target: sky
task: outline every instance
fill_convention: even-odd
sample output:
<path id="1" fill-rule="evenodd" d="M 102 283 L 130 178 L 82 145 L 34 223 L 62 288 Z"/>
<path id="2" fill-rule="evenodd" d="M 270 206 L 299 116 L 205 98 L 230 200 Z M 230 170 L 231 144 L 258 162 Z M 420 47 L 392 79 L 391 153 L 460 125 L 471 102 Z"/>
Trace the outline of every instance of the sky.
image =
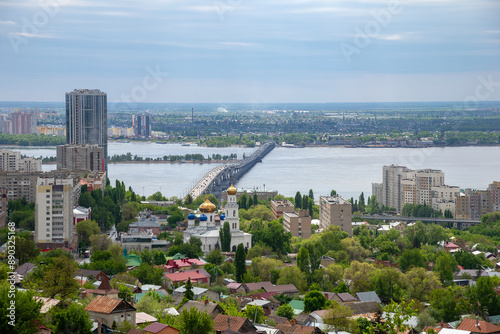
<path id="1" fill-rule="evenodd" d="M 108 102 L 248 102 L 388 102 L 413 101 L 500 101 L 500 1 L 494 0 L 183 0 L 0 0 L 0 101 L 64 101 L 64 93 L 81 88 L 96 88 L 108 93 Z"/>

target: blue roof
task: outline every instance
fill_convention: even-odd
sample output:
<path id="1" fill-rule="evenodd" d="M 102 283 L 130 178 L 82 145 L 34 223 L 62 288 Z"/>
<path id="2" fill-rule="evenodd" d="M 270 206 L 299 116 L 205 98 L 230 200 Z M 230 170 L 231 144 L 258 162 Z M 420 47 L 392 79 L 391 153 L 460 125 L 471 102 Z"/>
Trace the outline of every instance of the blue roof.
<path id="1" fill-rule="evenodd" d="M 224 220 L 225 218 L 225 214 L 221 214 L 220 217 L 221 220 Z"/>
<path id="2" fill-rule="evenodd" d="M 187 216 L 188 220 L 193 220 L 197 217 L 192 213 L 191 213 Z"/>
<path id="3" fill-rule="evenodd" d="M 203 213 L 200 217 L 200 221 L 207 221 L 207 216 L 204 214 Z"/>

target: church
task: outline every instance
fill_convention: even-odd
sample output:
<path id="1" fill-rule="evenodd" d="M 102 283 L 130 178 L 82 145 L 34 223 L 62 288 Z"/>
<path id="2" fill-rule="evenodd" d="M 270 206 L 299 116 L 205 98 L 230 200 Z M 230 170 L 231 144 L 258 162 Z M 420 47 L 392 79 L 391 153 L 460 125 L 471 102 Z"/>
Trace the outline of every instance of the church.
<path id="1" fill-rule="evenodd" d="M 242 243 L 247 251 L 252 247 L 252 235 L 244 232 L 240 230 L 239 225 L 238 205 L 236 198 L 237 189 L 232 184 L 227 190 L 227 203 L 224 209 L 224 213 L 219 216 L 221 222 L 216 224 L 216 206 L 207 199 L 204 203 L 200 205 L 199 210 L 201 214 L 199 225 L 195 227 L 195 220 L 196 216 L 191 212 L 188 216 L 188 226 L 183 235 L 184 242 L 187 243 L 192 236 L 201 240 L 203 253 L 207 253 L 214 249 L 220 249 L 220 239 L 219 232 L 225 222 L 229 223 L 231 234 L 231 251 L 235 252 L 238 244 Z"/>

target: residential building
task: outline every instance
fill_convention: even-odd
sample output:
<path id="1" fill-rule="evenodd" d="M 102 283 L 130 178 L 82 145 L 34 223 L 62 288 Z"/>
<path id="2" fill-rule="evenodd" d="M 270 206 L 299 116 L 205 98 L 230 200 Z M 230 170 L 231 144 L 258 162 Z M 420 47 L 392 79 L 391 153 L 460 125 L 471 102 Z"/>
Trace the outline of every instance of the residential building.
<path id="1" fill-rule="evenodd" d="M 224 311 L 219 304 L 213 302 L 209 302 L 209 301 L 210 300 L 206 299 L 202 301 L 189 300 L 182 306 L 178 309 L 179 313 L 182 313 L 183 310 L 189 310 L 193 307 L 197 309 L 201 312 L 207 313 L 213 320 L 218 314 L 222 314 L 225 312 Z M 192 289 L 201 289 L 195 287 Z"/>
<path id="2" fill-rule="evenodd" d="M 471 334 L 500 334 L 500 327 L 489 322 L 477 319 L 464 318 L 460 324 L 457 328 L 459 330 L 466 331 L 470 331 Z"/>
<path id="3" fill-rule="evenodd" d="M 491 212 L 500 211 L 500 181 L 495 181 L 485 190 L 475 190 L 467 189 L 456 197 L 456 205 L 455 218 L 460 219 L 480 220 L 483 215 Z"/>
<path id="4" fill-rule="evenodd" d="M 6 193 L 6 189 L 4 188 L 1 189 L 1 193 L 0 222 L 0 229 L 4 228 L 6 226 L 7 222 L 7 221 L 8 199 Z"/>
<path id="5" fill-rule="evenodd" d="M 38 178 L 36 189 L 35 212 L 35 236 L 34 240 L 41 248 L 63 247 L 74 247 L 73 243 L 75 240 L 74 235 L 76 231 L 73 218 L 73 208 L 78 202 L 80 191 L 80 185 L 79 180 L 67 175 L 62 176 L 48 173 Z"/>
<path id="6" fill-rule="evenodd" d="M 57 146 L 57 169 L 60 170 L 64 169 L 73 170 L 98 171 L 105 171 L 105 152 L 104 147 L 97 145 L 70 145 L 66 144 Z"/>
<path id="7" fill-rule="evenodd" d="M 12 134 L 32 134 L 36 133 L 37 121 L 37 117 L 36 113 L 28 112 L 17 111 L 17 112 L 12 113 Z"/>
<path id="8" fill-rule="evenodd" d="M 77 205 L 73 210 L 73 224 L 75 227 L 77 223 L 84 220 L 90 220 L 91 218 L 91 208 L 87 208 Z"/>
<path id="9" fill-rule="evenodd" d="M 152 232 L 150 233 L 128 233 L 120 235 L 120 244 L 122 247 L 126 247 L 128 251 L 136 250 L 139 251 L 166 248 L 167 244 L 167 240 L 157 240 Z"/>
<path id="10" fill-rule="evenodd" d="M 66 126 L 67 138 L 66 143 L 73 145 L 98 145 L 104 148 L 104 166 L 103 170 L 107 171 L 107 157 L 108 153 L 107 144 L 107 94 L 97 89 L 90 90 L 88 89 L 76 89 L 71 92 L 66 94 Z"/>
<path id="11" fill-rule="evenodd" d="M 117 299 L 104 296 L 96 296 L 85 308 L 91 319 L 100 323 L 104 326 L 106 331 L 112 329 L 113 323 L 119 326 L 126 321 L 135 326 L 136 322 L 136 309 L 129 303 L 123 299 Z"/>
<path id="12" fill-rule="evenodd" d="M 162 323 L 154 322 L 143 329 L 144 332 L 148 334 L 177 334 L 181 331 L 173 327 Z"/>
<path id="13" fill-rule="evenodd" d="M 308 210 L 299 210 L 297 213 L 293 212 L 287 212 L 283 213 L 283 226 L 286 232 L 290 232 L 293 236 L 301 238 L 306 239 L 310 238 L 311 234 L 311 218 L 309 214 Z"/>
<path id="14" fill-rule="evenodd" d="M 138 114 L 132 116 L 132 123 L 135 137 L 140 137 L 149 138 L 151 135 L 151 116 L 146 114 Z"/>
<path id="15" fill-rule="evenodd" d="M 227 330 L 244 333 L 251 332 L 256 332 L 255 326 L 250 322 L 248 318 L 245 317 L 231 316 L 220 314 L 218 314 L 214 319 L 215 324 L 214 329 L 218 332 L 223 332 Z"/>
<path id="16" fill-rule="evenodd" d="M 275 219 L 277 220 L 278 218 L 282 216 L 284 212 L 288 212 L 290 213 L 295 211 L 294 205 L 288 200 L 271 200 L 271 210 Z"/>
<path id="17" fill-rule="evenodd" d="M 206 283 L 210 286 L 210 279 L 206 276 L 199 270 L 193 271 L 187 271 L 183 272 L 171 273 L 164 274 L 164 281 L 166 285 L 170 287 L 175 284 L 180 283 L 185 283 L 189 280 L 194 284 L 198 283 L 199 284 Z"/>
<path id="18" fill-rule="evenodd" d="M 438 200 L 435 205 L 437 207 L 446 207 L 437 203 L 454 202 L 456 195 L 459 191 L 459 187 L 448 186 L 444 184 L 444 173 L 439 170 L 428 169 L 412 170 L 404 166 L 389 165 L 383 167 L 383 183 L 372 183 L 372 194 L 376 196 L 379 204 L 394 208 L 400 213 L 405 204 L 409 204 L 424 205 L 422 204 L 432 205 L 434 199 Z"/>
<path id="19" fill-rule="evenodd" d="M 28 203 L 35 202 L 35 197 L 37 180 L 39 176 L 44 174 L 41 172 L 37 172 L 27 173 L 19 171 L 15 171 L 11 172 L 0 171 L 0 188 L 5 189 L 6 191 L 6 196 L 10 199 L 16 200 L 25 198 Z"/>
<path id="20" fill-rule="evenodd" d="M 148 209 L 146 209 L 138 213 L 138 220 L 130 224 L 128 231 L 130 233 L 152 233 L 155 237 L 159 235 L 160 231 L 160 226 L 158 220 L 158 216 L 154 215 L 152 211 Z"/>
<path id="21" fill-rule="evenodd" d="M 41 164 L 42 166 L 41 159 L 37 159 L 29 157 L 21 158 L 21 153 L 18 151 L 4 150 L 0 150 L 0 169 L 3 171 L 20 171 L 28 173 L 42 171 Z"/>
<path id="22" fill-rule="evenodd" d="M 320 196 L 320 205 L 319 209 L 320 227 L 322 229 L 326 229 L 329 225 L 339 226 L 342 230 L 346 232 L 350 235 L 352 235 L 352 210 L 351 203 L 338 196 Z"/>
<path id="23" fill-rule="evenodd" d="M 82 186 L 86 184 L 88 192 L 91 192 L 96 189 L 101 189 L 103 192 L 107 181 L 107 173 L 104 171 L 92 171 L 85 177 L 80 181 Z"/>
<path id="24" fill-rule="evenodd" d="M 236 198 L 236 194 L 237 190 L 232 185 L 227 189 L 228 199 L 224 211 L 225 213 L 217 217 L 215 205 L 207 199 L 199 208 L 201 215 L 199 225 L 195 227 L 195 222 L 196 216 L 192 213 L 188 215 L 188 228 L 183 232 L 184 236 L 184 242 L 187 243 L 192 236 L 201 240 L 203 253 L 207 253 L 214 249 L 220 249 L 220 236 L 219 232 L 225 222 L 229 222 L 231 237 L 231 250 L 235 253 L 238 244 L 242 243 L 247 250 L 252 247 L 252 235 L 240 230 L 239 225 L 238 206 Z M 216 220 L 220 217 L 220 221 Z"/>

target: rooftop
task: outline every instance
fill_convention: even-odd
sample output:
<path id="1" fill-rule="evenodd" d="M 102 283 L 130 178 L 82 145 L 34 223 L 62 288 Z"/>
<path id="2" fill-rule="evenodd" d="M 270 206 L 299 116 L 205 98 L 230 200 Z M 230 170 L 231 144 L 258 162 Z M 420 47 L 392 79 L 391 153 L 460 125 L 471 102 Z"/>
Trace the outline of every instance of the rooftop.
<path id="1" fill-rule="evenodd" d="M 338 196 L 321 196 L 320 198 L 320 202 L 322 201 L 326 204 L 328 201 L 328 204 L 350 204 L 349 202 Z"/>

